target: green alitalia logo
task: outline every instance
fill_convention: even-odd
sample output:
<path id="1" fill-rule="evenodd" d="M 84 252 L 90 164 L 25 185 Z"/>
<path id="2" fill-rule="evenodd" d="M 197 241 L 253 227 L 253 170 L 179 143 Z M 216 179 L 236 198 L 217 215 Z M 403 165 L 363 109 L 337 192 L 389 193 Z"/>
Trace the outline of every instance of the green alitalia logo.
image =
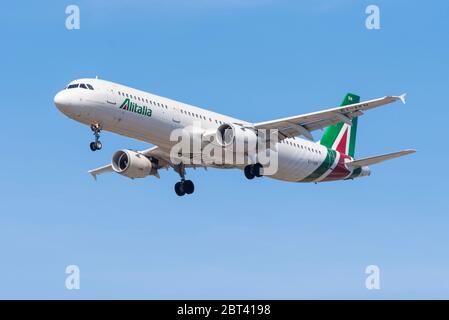
<path id="1" fill-rule="evenodd" d="M 130 101 L 130 99 L 128 98 L 124 100 L 124 101 L 119 108 L 125 110 L 138 114 L 150 117 L 152 116 L 152 110 L 149 108 L 145 106 L 141 106 L 134 102 Z"/>

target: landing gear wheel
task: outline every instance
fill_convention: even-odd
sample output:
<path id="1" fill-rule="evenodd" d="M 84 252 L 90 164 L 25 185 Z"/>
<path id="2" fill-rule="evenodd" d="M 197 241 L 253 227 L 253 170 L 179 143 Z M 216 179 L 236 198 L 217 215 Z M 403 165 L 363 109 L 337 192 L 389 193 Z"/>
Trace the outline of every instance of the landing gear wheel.
<path id="1" fill-rule="evenodd" d="M 255 163 L 257 164 L 254 164 L 252 169 L 253 173 L 256 177 L 262 177 L 261 170 L 263 168 L 261 164 L 259 163 Z"/>
<path id="2" fill-rule="evenodd" d="M 253 171 L 252 169 L 252 165 L 247 165 L 246 167 L 245 165 L 244 171 L 245 177 L 250 180 L 254 179 L 255 175 L 251 172 Z"/>
<path id="3" fill-rule="evenodd" d="M 101 150 L 102 146 L 101 142 L 99 141 L 101 129 L 101 126 L 97 124 L 92 124 L 91 126 L 91 130 L 93 131 L 95 139 L 95 141 L 90 144 L 90 148 L 92 151 Z"/>
<path id="4" fill-rule="evenodd" d="M 182 196 L 186 194 L 185 193 L 182 187 L 182 183 L 181 182 L 177 182 L 174 187 L 175 192 L 178 196 Z"/>
<path id="5" fill-rule="evenodd" d="M 176 183 L 174 187 L 175 192 L 178 196 L 182 196 L 186 194 L 192 194 L 194 191 L 194 185 L 192 181 L 190 180 L 185 180 L 185 165 L 181 163 L 181 164 L 174 166 L 174 170 L 180 175 L 181 179 L 181 181 Z"/>
<path id="6" fill-rule="evenodd" d="M 182 182 L 182 188 L 185 192 L 187 194 L 192 194 L 194 191 L 194 185 L 192 181 L 190 180 L 184 180 L 186 181 Z"/>
<path id="7" fill-rule="evenodd" d="M 261 177 L 263 176 L 261 172 L 261 169 L 264 167 L 259 163 L 254 164 L 245 166 L 244 171 L 245 177 L 248 179 L 254 179 L 254 177 Z"/>

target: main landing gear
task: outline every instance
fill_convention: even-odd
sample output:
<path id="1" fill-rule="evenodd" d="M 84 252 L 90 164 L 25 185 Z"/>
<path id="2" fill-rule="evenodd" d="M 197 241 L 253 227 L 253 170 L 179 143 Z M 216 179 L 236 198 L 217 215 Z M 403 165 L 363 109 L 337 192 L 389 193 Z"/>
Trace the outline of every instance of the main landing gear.
<path id="1" fill-rule="evenodd" d="M 93 151 L 101 150 L 102 146 L 102 144 L 99 139 L 100 137 L 101 128 L 100 125 L 96 124 L 92 124 L 91 126 L 91 130 L 93 131 L 95 139 L 95 141 L 90 143 L 90 149 Z"/>
<path id="2" fill-rule="evenodd" d="M 250 180 L 256 177 L 261 177 L 262 175 L 261 169 L 263 168 L 261 164 L 259 163 L 255 163 L 257 164 L 253 164 L 245 166 L 244 171 L 245 177 Z"/>
<path id="3" fill-rule="evenodd" d="M 182 196 L 186 194 L 192 194 L 194 191 L 194 185 L 192 181 L 190 180 L 186 180 L 185 177 L 185 165 L 181 164 L 175 167 L 175 171 L 179 173 L 181 177 L 181 181 L 176 183 L 174 187 L 175 192 L 178 196 Z"/>

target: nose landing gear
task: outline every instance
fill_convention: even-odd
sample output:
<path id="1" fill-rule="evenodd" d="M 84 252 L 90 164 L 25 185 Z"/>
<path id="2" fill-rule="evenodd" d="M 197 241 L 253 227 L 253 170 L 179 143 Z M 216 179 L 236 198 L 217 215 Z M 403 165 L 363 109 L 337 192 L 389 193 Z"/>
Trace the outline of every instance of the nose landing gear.
<path id="1" fill-rule="evenodd" d="M 100 138 L 101 126 L 98 124 L 92 124 L 91 126 L 91 130 L 93 131 L 95 139 L 95 141 L 90 143 L 90 147 L 91 151 L 94 151 L 101 150 L 102 146 L 102 144 L 99 139 Z"/>

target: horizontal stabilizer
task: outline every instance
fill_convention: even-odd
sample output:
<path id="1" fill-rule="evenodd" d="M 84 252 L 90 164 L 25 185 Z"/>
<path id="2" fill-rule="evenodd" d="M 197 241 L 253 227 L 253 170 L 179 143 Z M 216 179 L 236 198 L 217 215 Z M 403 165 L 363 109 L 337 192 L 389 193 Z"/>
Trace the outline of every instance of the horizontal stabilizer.
<path id="1" fill-rule="evenodd" d="M 417 150 L 410 149 L 397 152 L 381 155 L 362 159 L 358 160 L 354 160 L 347 163 L 349 165 L 353 167 L 361 167 L 375 164 L 388 160 L 406 155 L 417 152 L 415 151 Z"/>

